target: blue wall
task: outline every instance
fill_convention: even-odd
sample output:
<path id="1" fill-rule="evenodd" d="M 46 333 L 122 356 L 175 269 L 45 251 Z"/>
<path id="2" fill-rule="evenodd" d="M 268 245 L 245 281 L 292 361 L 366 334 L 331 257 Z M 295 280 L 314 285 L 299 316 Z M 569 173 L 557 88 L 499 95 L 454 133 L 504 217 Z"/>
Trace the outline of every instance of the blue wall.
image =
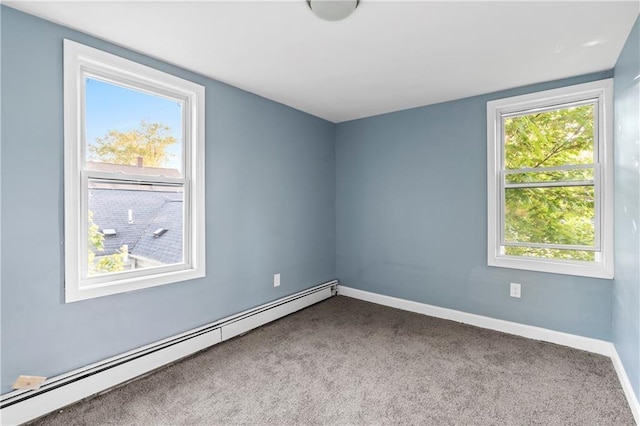
<path id="1" fill-rule="evenodd" d="M 615 111 L 616 144 L 615 149 L 615 244 L 616 266 L 612 300 L 613 306 L 612 338 L 635 392 L 636 396 L 640 399 L 640 234 L 638 230 L 640 223 L 640 135 L 640 20 L 637 20 L 614 69 Z"/>
<path id="2" fill-rule="evenodd" d="M 335 236 L 334 149 L 335 125 L 282 105 L 0 5 L 2 56 L 2 137 L 1 190 L 2 220 L 1 323 L 2 392 L 6 392 L 19 374 L 54 376 L 335 278 Z M 207 278 L 70 304 L 63 304 L 63 124 L 62 53 L 63 37 L 111 52 L 196 82 L 206 87 L 206 140 Z M 282 273 L 282 286 L 273 289 L 273 273 Z"/>
<path id="3" fill-rule="evenodd" d="M 434 305 L 605 340 L 611 339 L 611 281 L 524 271 L 487 266 L 487 199 L 486 104 L 489 100 L 610 77 L 610 72 L 596 74 L 485 95 L 338 124 L 336 134 L 337 207 L 336 258 L 337 275 L 342 284 L 364 290 Z M 509 282 L 522 283 L 522 299 L 509 298 Z"/>
<path id="4" fill-rule="evenodd" d="M 615 342 L 635 390 L 640 396 L 640 238 L 635 227 L 640 226 L 639 128 L 639 33 L 637 22 L 615 70 L 434 105 L 335 125 L 254 95 L 0 5 L 1 25 L 1 145 L 0 200 L 2 268 L 0 278 L 2 392 L 6 392 L 17 374 L 56 375 L 206 323 L 337 277 L 346 285 L 383 294 Z M 207 95 L 207 278 L 70 304 L 63 304 L 63 189 L 62 38 L 69 38 L 206 85 Z M 616 76 L 616 280 L 612 281 L 486 267 L 486 102 L 493 99 L 605 78 Z M 523 299 L 508 298 L 509 281 L 523 284 Z M 272 274 L 282 272 L 282 287 L 272 288 Z"/>

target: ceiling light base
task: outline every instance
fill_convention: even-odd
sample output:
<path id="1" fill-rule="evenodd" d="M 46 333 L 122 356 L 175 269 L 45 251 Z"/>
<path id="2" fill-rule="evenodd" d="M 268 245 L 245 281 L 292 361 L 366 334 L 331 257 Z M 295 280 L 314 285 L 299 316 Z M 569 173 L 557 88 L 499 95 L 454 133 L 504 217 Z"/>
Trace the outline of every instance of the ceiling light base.
<path id="1" fill-rule="evenodd" d="M 359 0 L 306 0 L 309 7 L 315 15 L 324 20 L 331 21 L 338 21 L 346 18 L 353 13 L 359 4 Z"/>

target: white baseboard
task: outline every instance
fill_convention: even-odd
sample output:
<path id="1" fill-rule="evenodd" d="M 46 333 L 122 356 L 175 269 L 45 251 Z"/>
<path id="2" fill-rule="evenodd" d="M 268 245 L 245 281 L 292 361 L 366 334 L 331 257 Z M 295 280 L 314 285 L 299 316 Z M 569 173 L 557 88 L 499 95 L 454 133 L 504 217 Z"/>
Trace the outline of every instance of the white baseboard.
<path id="1" fill-rule="evenodd" d="M 11 392 L 0 397 L 0 425 L 18 425 L 32 420 L 86 398 L 109 389 L 221 342 L 316 303 L 332 296 L 332 287 L 336 287 L 338 282 L 334 280 L 295 294 L 189 331 L 56 377 L 48 379 L 39 390 Z"/>
<path id="2" fill-rule="evenodd" d="M 554 343 L 603 355 L 610 356 L 611 352 L 611 342 L 555 331 L 539 327 L 517 323 L 440 307 L 351 288 L 340 285 L 337 290 L 339 294 L 345 296 L 417 313 L 467 324 L 542 341 Z"/>
<path id="3" fill-rule="evenodd" d="M 337 294 L 382 305 L 435 317 L 445 319 L 528 338 L 557 344 L 574 348 L 610 357 L 619 379 L 636 422 L 640 426 L 640 404 L 634 392 L 623 365 L 613 343 L 601 340 L 560 332 L 539 327 L 522 324 L 435 306 L 422 303 L 374 293 L 339 285 Z"/>
<path id="4" fill-rule="evenodd" d="M 624 366 L 614 345 L 612 345 L 612 351 L 611 358 L 621 384 L 634 417 L 637 425 L 640 425 L 640 402 L 635 394 L 628 376 L 625 370 Z"/>

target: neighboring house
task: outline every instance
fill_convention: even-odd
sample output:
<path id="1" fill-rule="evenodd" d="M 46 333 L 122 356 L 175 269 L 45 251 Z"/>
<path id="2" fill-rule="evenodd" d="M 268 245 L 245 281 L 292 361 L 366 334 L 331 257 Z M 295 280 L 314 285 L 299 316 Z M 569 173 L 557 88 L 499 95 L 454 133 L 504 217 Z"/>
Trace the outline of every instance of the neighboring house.
<path id="1" fill-rule="evenodd" d="M 128 165 L 105 163 L 101 162 L 87 161 L 85 166 L 89 169 L 97 171 L 118 172 L 133 174 L 158 176 L 175 177 L 180 177 L 181 175 L 180 170 L 173 168 L 169 168 L 151 167 L 143 165 L 142 157 L 138 159 L 137 165 Z"/>
<path id="2" fill-rule="evenodd" d="M 93 221 L 104 236 L 104 251 L 95 252 L 96 258 L 117 253 L 121 251 L 128 251 L 127 267 L 137 268 L 182 262 L 183 252 L 183 193 L 171 187 L 161 188 L 156 187 L 150 188 L 138 185 L 106 184 L 99 187 L 91 188 L 89 192 L 88 208 L 93 214 Z M 166 169 L 116 165 L 101 163 L 92 163 L 98 165 L 99 169 L 112 171 L 116 169 L 127 173 L 148 174 L 161 174 L 165 176 L 176 176 L 180 173 L 174 169 Z"/>

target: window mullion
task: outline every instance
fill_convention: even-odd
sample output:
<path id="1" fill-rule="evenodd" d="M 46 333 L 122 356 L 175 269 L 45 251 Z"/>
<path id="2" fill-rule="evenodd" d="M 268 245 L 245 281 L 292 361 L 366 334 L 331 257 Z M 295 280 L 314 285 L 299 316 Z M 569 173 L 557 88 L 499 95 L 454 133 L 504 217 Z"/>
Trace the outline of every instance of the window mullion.
<path id="1" fill-rule="evenodd" d="M 595 215 L 594 219 L 595 235 L 595 245 L 598 251 L 602 250 L 601 249 L 601 239 L 602 225 L 601 221 L 603 214 L 602 216 L 601 183 L 601 169 L 600 164 L 597 164 L 594 171 L 594 211 Z"/>
<path id="2" fill-rule="evenodd" d="M 514 183 L 509 184 L 505 183 L 504 186 L 506 189 L 529 188 L 559 187 L 589 186 L 594 186 L 594 180 L 580 180 L 578 181 L 560 181 L 538 182 Z"/>
<path id="3" fill-rule="evenodd" d="M 594 164 L 593 163 L 589 164 L 569 164 L 561 166 L 547 167 L 528 168 L 510 169 L 504 169 L 504 173 L 508 175 L 509 174 L 534 173 L 538 173 L 560 171 L 570 171 L 577 170 L 590 169 L 594 168 Z"/>
<path id="4" fill-rule="evenodd" d="M 506 163 L 506 159 L 504 129 L 504 117 L 500 115 L 499 138 L 499 146 L 497 147 L 500 153 L 499 188 L 499 198 L 498 202 L 499 206 L 499 231 L 498 240 L 500 244 L 499 250 L 501 253 L 503 244 L 506 239 L 505 231 L 506 225 L 505 217 L 506 197 L 505 190 L 506 177 L 507 173 L 505 167 Z"/>
<path id="5" fill-rule="evenodd" d="M 520 247 L 541 248 L 546 249 L 561 249 L 568 250 L 591 251 L 596 251 L 599 249 L 595 246 L 583 245 L 557 244 L 547 243 L 521 242 L 523 241 L 504 241 L 502 244 L 503 246 Z"/>
<path id="6" fill-rule="evenodd" d="M 152 185 L 154 184 L 172 186 L 181 186 L 186 184 L 187 179 L 183 177 L 177 178 L 162 176 L 147 175 L 109 172 L 87 170 L 83 170 L 82 174 L 90 179 L 100 180 L 101 181 L 119 183 L 117 182 L 127 183 L 148 184 Z"/>
<path id="7" fill-rule="evenodd" d="M 88 219 L 89 210 L 88 203 L 88 182 L 89 178 L 83 173 L 81 173 L 80 186 L 81 186 L 80 207 L 80 248 L 79 252 L 80 262 L 80 276 L 81 280 L 85 280 L 89 276 L 88 261 L 88 250 L 89 246 L 88 233 L 89 232 Z"/>

